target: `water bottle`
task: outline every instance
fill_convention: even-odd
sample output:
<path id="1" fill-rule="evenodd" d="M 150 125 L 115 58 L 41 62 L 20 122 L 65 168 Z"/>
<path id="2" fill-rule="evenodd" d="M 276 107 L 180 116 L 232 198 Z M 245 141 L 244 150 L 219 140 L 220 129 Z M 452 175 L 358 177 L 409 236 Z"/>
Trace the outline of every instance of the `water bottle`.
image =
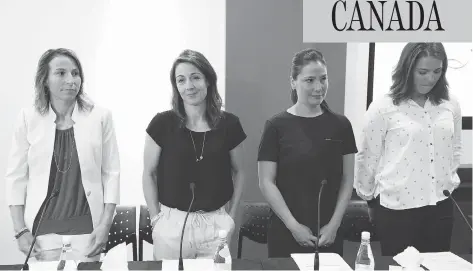
<path id="1" fill-rule="evenodd" d="M 227 231 L 223 230 L 220 230 L 218 234 L 218 246 L 216 252 L 214 256 L 214 262 L 215 270 L 231 270 L 232 262 L 232 260 L 230 252 L 227 241 Z"/>
<path id="2" fill-rule="evenodd" d="M 375 266 L 374 258 L 370 244 L 370 232 L 369 232 L 363 231 L 365 232 L 362 232 L 361 242 L 357 255 L 355 263 L 355 271 L 373 271 Z"/>
<path id="3" fill-rule="evenodd" d="M 63 244 L 57 269 L 58 270 L 77 270 L 77 262 L 73 259 L 71 241 L 71 237 L 69 236 L 63 236 L 62 238 Z"/>

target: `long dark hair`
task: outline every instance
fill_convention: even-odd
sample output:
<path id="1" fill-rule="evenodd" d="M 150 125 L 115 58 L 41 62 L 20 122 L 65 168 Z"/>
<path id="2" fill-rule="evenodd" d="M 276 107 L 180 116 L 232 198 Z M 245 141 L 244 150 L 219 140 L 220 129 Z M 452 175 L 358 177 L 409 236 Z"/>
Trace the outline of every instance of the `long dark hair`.
<path id="1" fill-rule="evenodd" d="M 307 48 L 295 54 L 292 60 L 292 62 L 290 74 L 292 79 L 296 80 L 302 69 L 307 65 L 312 62 L 320 63 L 327 67 L 325 59 L 321 52 L 313 48 Z M 293 104 L 296 104 L 298 99 L 297 93 L 295 89 L 291 89 L 290 95 L 292 100 Z M 323 110 L 328 112 L 332 112 L 327 103 L 325 98 L 320 105 Z"/>
<path id="2" fill-rule="evenodd" d="M 59 48 L 57 49 L 49 49 L 42 55 L 38 63 L 35 79 L 35 108 L 40 115 L 45 115 L 49 111 L 50 105 L 50 98 L 49 90 L 46 83 L 48 78 L 50 69 L 49 64 L 56 56 L 65 56 L 72 60 L 78 68 L 81 80 L 81 84 L 77 95 L 76 100 L 79 110 L 85 111 L 89 111 L 93 109 L 94 104 L 83 91 L 84 79 L 84 75 L 81 63 L 76 55 L 71 49 Z"/>
<path id="3" fill-rule="evenodd" d="M 181 119 L 184 124 L 187 119 L 187 115 L 185 111 L 183 101 L 177 88 L 175 76 L 175 71 L 178 64 L 183 63 L 189 63 L 193 65 L 202 72 L 208 85 L 206 100 L 206 112 L 205 117 L 210 127 L 215 129 L 223 115 L 221 108 L 222 108 L 222 100 L 218 92 L 217 85 L 217 75 L 213 67 L 203 54 L 199 52 L 191 50 L 184 50 L 173 63 L 170 75 L 170 80 L 173 88 L 172 101 L 172 109 Z"/>
<path id="4" fill-rule="evenodd" d="M 397 105 L 402 101 L 409 99 L 411 97 L 413 90 L 413 75 L 415 66 L 420 58 L 429 56 L 434 57 L 442 61 L 442 73 L 436 84 L 430 92 L 425 95 L 434 103 L 438 105 L 442 99 L 449 100 L 449 92 L 448 83 L 446 79 L 446 73 L 448 66 L 448 60 L 445 49 L 442 43 L 408 43 L 403 49 L 398 62 L 392 73 L 392 84 L 389 95 L 392 99 L 394 104 Z"/>

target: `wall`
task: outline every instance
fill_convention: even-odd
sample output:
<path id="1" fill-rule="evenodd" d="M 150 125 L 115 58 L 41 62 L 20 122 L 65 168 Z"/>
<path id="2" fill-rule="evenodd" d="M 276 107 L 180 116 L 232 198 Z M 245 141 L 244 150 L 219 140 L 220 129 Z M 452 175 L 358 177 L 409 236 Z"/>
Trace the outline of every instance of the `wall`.
<path id="1" fill-rule="evenodd" d="M 323 53 L 328 64 L 329 87 L 327 100 L 332 109 L 340 113 L 344 112 L 345 86 L 346 44 L 302 44 L 302 1 L 272 0 L 239 0 L 237 1 L 227 1 L 226 55 L 227 59 L 226 66 L 227 79 L 226 84 L 226 110 L 236 114 L 240 119 L 248 137 L 244 143 L 244 169 L 247 179 L 243 197 L 243 201 L 264 201 L 258 187 L 257 168 L 257 154 L 260 139 L 265 120 L 291 106 L 289 76 L 291 61 L 294 54 L 307 47 L 316 47 Z M 267 256 L 266 247 L 250 242 L 244 242 L 243 257 L 254 258 Z M 232 245 L 234 250 L 237 243 L 235 239 Z"/>

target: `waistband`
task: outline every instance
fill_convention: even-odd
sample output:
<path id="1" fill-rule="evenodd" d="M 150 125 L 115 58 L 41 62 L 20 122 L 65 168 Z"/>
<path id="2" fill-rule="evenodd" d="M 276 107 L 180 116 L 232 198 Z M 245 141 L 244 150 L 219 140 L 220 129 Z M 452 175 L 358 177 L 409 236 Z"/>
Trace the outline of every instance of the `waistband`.
<path id="1" fill-rule="evenodd" d="M 224 212 L 226 212 L 225 207 L 225 205 L 219 208 L 220 209 L 210 211 L 202 210 L 191 210 L 190 213 L 203 214 L 201 213 L 212 214 L 218 214 Z M 169 207 L 163 204 L 161 204 L 161 211 L 171 211 L 178 212 L 187 213 L 187 210 L 185 211 L 173 207 Z"/>

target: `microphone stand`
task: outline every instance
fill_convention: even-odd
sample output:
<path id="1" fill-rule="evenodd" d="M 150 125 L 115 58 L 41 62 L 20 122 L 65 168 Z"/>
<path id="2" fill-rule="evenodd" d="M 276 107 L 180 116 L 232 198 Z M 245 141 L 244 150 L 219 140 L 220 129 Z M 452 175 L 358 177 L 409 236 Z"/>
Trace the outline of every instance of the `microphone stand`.
<path id="1" fill-rule="evenodd" d="M 462 216 L 464 220 L 471 230 L 473 231 L 472 227 L 471 225 L 462 211 L 456 201 L 448 190 L 443 190 L 443 194 L 447 197 L 451 198 L 454 203 Z"/>
<path id="2" fill-rule="evenodd" d="M 314 270 L 316 270 L 318 271 L 320 267 L 319 253 L 319 249 L 320 229 L 320 208 L 321 198 L 323 187 L 327 182 L 325 179 L 321 182 L 321 184 L 318 197 L 318 204 L 317 209 L 318 207 L 317 220 L 317 240 L 315 246 L 314 265 Z"/>
<path id="3" fill-rule="evenodd" d="M 194 201 L 194 197 L 195 183 L 190 183 L 190 188 L 192 192 L 192 198 L 186 215 L 185 218 L 182 230 L 180 243 L 180 247 L 179 266 L 179 270 L 184 270 L 182 254 L 182 248 L 184 233 L 185 228 L 188 217 Z"/>
<path id="4" fill-rule="evenodd" d="M 22 267 L 22 270 L 29 270 L 29 268 L 28 261 L 31 254 L 37 238 L 37 235 L 39 231 L 43 218 L 45 211 L 49 205 L 50 202 L 52 198 L 56 197 L 59 193 L 59 191 L 58 190 L 54 190 L 51 194 L 49 198 L 47 200 L 44 208 L 42 211 L 40 218 L 38 222 L 38 226 L 35 233 L 34 232 L 33 240 L 32 244 L 30 246 L 29 251 L 27 255 L 24 263 Z"/>

